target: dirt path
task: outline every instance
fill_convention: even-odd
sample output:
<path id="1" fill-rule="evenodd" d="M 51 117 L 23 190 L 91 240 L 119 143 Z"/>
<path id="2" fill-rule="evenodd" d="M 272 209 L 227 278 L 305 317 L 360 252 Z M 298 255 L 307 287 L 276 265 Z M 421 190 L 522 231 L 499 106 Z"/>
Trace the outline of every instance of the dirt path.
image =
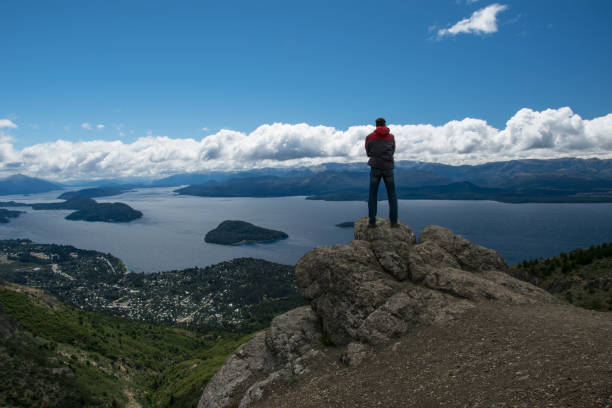
<path id="1" fill-rule="evenodd" d="M 459 321 L 444 327 L 424 327 L 403 338 L 395 344 L 380 350 L 358 367 L 347 368 L 337 361 L 341 350 L 334 350 L 332 355 L 317 362 L 314 373 L 279 385 L 257 407 L 281 408 L 332 407 L 336 408 L 385 407 L 612 407 L 612 314 L 594 312 L 563 305 L 516 306 L 508 307 L 493 304 L 480 306 Z"/>
<path id="2" fill-rule="evenodd" d="M 141 408 L 141 406 L 136 400 L 132 391 L 128 389 L 124 389 L 124 393 L 128 398 L 128 404 L 124 407 L 127 408 Z"/>

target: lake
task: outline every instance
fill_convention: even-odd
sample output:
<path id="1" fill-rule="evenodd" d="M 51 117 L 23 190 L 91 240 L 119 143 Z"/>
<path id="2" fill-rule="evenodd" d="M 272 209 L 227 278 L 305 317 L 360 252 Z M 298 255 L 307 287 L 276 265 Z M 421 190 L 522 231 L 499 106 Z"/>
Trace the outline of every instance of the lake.
<path id="1" fill-rule="evenodd" d="M 0 224 L 0 239 L 27 238 L 40 243 L 66 244 L 113 254 L 123 260 L 131 271 L 151 272 L 209 265 L 239 257 L 254 257 L 287 264 L 294 264 L 305 253 L 316 246 L 350 242 L 353 237 L 352 229 L 334 227 L 337 223 L 354 220 L 367 215 L 367 202 L 332 202 L 307 200 L 303 197 L 259 198 L 211 198 L 175 195 L 174 188 L 150 188 L 137 190 L 111 197 L 97 198 L 100 202 L 123 202 L 143 212 L 143 218 L 126 224 L 96 223 L 64 220 L 69 210 L 34 211 L 29 207 L 15 209 L 28 212 L 6 224 Z M 577 248 L 612 241 L 612 204 L 510 204 L 487 201 L 399 200 L 400 220 L 408 225 L 418 234 L 424 226 L 434 224 L 446 227 L 478 244 L 497 250 L 511 265 L 526 259 L 554 255 Z M 289 239 L 273 243 L 227 246 L 204 243 L 203 236 L 225 219 L 248 221 L 258 226 L 285 231 Z M 58 191 L 45 194 L 2 196 L 1 201 L 13 200 L 27 203 L 61 201 L 56 199 Z M 388 210 L 386 202 L 379 202 L 379 215 L 388 216 Z"/>

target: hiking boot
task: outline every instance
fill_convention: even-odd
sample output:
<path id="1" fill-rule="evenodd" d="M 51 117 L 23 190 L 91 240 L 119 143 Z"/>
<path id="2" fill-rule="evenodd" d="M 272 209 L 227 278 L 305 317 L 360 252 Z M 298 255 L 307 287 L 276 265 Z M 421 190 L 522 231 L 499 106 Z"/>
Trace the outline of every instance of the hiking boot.
<path id="1" fill-rule="evenodd" d="M 391 226 L 391 228 L 399 228 L 399 223 L 392 223 Z"/>
<path id="2" fill-rule="evenodd" d="M 375 224 L 368 224 L 368 228 L 371 229 L 371 228 L 375 228 L 378 226 Z"/>

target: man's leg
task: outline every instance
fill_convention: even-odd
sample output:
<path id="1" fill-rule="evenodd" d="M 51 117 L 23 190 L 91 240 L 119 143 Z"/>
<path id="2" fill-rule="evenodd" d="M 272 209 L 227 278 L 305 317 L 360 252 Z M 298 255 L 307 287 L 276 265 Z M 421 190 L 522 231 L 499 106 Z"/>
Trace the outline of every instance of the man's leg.
<path id="1" fill-rule="evenodd" d="M 389 204 L 389 216 L 391 224 L 397 224 L 398 220 L 398 204 L 395 186 L 393 170 L 386 170 L 383 176 L 384 181 L 387 192 Z"/>
<path id="2" fill-rule="evenodd" d="M 378 196 L 378 190 L 381 177 L 381 172 L 377 169 L 371 167 L 370 178 L 368 206 L 369 225 L 376 225 L 377 206 Z"/>

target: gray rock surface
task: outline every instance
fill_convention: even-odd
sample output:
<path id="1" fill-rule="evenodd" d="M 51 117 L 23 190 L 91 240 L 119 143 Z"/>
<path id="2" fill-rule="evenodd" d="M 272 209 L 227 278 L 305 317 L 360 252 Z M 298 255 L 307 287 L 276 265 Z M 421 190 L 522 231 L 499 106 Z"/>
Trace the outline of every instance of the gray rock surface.
<path id="1" fill-rule="evenodd" d="M 321 337 L 320 321 L 309 306 L 305 306 L 290 311 L 275 318 L 265 336 L 265 341 L 267 349 L 274 367 L 278 367 L 283 366 L 293 372 L 300 373 L 303 368 L 294 366 L 300 363 L 300 357 L 307 355 L 312 350 L 314 344 L 320 343 Z"/>
<path id="2" fill-rule="evenodd" d="M 208 408 L 229 407 L 237 405 L 236 403 L 249 388 L 254 383 L 265 374 L 264 369 L 266 355 L 265 340 L 265 331 L 257 334 L 246 343 L 240 346 L 208 383 L 198 404 L 198 408 Z"/>
<path id="3" fill-rule="evenodd" d="M 283 375 L 302 374 L 306 372 L 305 364 L 307 360 L 315 355 L 320 345 L 321 332 L 319 326 L 319 320 L 309 306 L 303 306 L 276 317 L 268 330 L 256 334 L 246 343 L 240 346 L 208 383 L 198 404 L 198 408 L 213 408 L 243 406 L 247 406 L 262 397 L 264 388 L 267 384 Z"/>
<path id="4" fill-rule="evenodd" d="M 495 251 L 472 243 L 463 237 L 455 234 L 450 230 L 439 226 L 426 226 L 420 234 L 420 243 L 433 242 L 457 260 L 462 269 L 473 272 L 479 272 L 489 270 L 508 271 L 509 267 L 500 255 Z"/>
<path id="5" fill-rule="evenodd" d="M 501 305 L 547 302 L 556 302 L 550 294 L 528 283 L 515 279 L 506 273 L 509 269 L 502 257 L 494 251 L 475 244 L 445 228 L 434 226 L 424 227 L 418 243 L 412 230 L 400 222 L 398 228 L 391 228 L 388 220 L 379 217 L 376 228 L 367 228 L 367 218 L 361 218 L 354 225 L 355 240 L 348 244 L 314 248 L 300 259 L 295 267 L 296 281 L 302 295 L 310 301 L 310 306 L 298 308 L 275 318 L 267 331 L 258 334 L 238 349 L 206 386 L 198 407 L 248 407 L 263 396 L 266 388 L 280 378 L 307 373 L 309 360 L 325 350 L 322 346 L 322 336 L 328 337 L 336 346 L 346 346 L 341 359 L 346 365 L 358 365 L 381 344 L 385 344 L 424 325 L 443 325 L 483 302 L 495 301 Z"/>
<path id="6" fill-rule="evenodd" d="M 360 365 L 363 361 L 370 353 L 369 347 L 361 343 L 352 342 L 348 344 L 345 351 L 341 354 L 340 360 L 345 364 L 349 366 L 355 366 Z"/>
<path id="7" fill-rule="evenodd" d="M 75 374 L 73 370 L 69 367 L 58 367 L 60 368 L 55 368 L 51 369 L 51 372 L 54 374 L 58 375 L 62 375 L 70 377 L 75 377 Z"/>
<path id="8" fill-rule="evenodd" d="M 409 271 L 407 260 L 410 249 L 416 242 L 416 237 L 410 228 L 400 222 L 400 228 L 390 228 L 390 224 L 389 220 L 381 218 L 377 218 L 377 228 L 368 228 L 368 218 L 362 218 L 355 223 L 354 228 L 354 236 L 356 240 L 363 240 L 371 243 L 371 247 L 378 261 L 385 271 L 400 281 L 405 280 L 408 276 Z"/>

